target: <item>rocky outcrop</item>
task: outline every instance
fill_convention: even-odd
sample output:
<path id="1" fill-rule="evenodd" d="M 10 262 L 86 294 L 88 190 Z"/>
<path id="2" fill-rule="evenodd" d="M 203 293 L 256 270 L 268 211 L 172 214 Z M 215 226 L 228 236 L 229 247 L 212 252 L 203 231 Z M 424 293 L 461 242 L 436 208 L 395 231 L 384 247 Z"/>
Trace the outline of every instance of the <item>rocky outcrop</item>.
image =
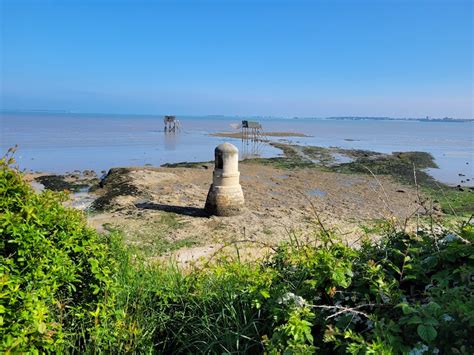
<path id="1" fill-rule="evenodd" d="M 174 174 L 159 172 L 152 168 L 112 168 L 100 182 L 100 188 L 95 192 L 100 195 L 93 203 L 91 208 L 97 211 L 116 210 L 132 206 L 139 201 L 148 200 L 150 199 L 154 190 L 158 185 L 165 184 L 176 179 Z"/>

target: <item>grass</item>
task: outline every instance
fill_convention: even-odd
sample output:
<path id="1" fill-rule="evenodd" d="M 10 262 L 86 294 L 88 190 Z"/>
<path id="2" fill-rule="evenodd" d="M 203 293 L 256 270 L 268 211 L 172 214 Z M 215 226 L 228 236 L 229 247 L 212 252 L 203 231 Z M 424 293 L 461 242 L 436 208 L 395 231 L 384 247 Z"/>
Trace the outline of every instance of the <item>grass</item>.
<path id="1" fill-rule="evenodd" d="M 424 193 L 430 197 L 436 202 L 440 204 L 443 213 L 464 216 L 469 216 L 474 214 L 474 190 L 470 188 L 464 188 L 460 189 L 455 187 L 443 186 L 445 187 L 433 188 L 423 188 Z"/>
<path id="2" fill-rule="evenodd" d="M 182 221 L 177 214 L 169 212 L 160 212 L 159 218 L 149 218 L 137 221 L 135 220 L 126 219 L 110 224 L 104 225 L 104 228 L 110 232 L 120 233 L 123 236 L 125 244 L 136 254 L 146 258 L 151 257 L 160 256 L 173 251 L 186 247 L 196 246 L 200 243 L 194 238 L 190 237 L 175 240 L 169 237 L 173 232 L 185 226 L 185 222 Z"/>
<path id="3" fill-rule="evenodd" d="M 117 298 L 117 307 L 125 316 L 115 332 L 126 331 L 126 341 L 120 341 L 120 352 L 209 353 L 315 353 L 317 345 L 320 353 L 407 353 L 421 342 L 433 349 L 459 351 L 473 349 L 468 340 L 471 301 L 469 297 L 469 287 L 461 282 L 463 268 L 467 266 L 470 244 L 440 244 L 442 251 L 437 253 L 431 237 L 422 233 L 412 236 L 391 232 L 387 221 L 380 221 L 374 227 L 367 226 L 369 232 L 382 234 L 383 241 L 363 245 L 360 249 L 352 250 L 334 238 L 326 241 L 322 235 L 317 247 L 300 244 L 281 246 L 275 254 L 261 261 L 249 263 L 224 258 L 206 268 L 183 272 L 174 265 L 146 265 L 134 262 L 124 254 L 117 276 L 121 286 Z M 314 307 L 311 311 L 294 304 L 281 302 L 287 295 L 295 295 Z M 450 284 L 437 284 L 426 289 L 431 278 L 444 277 Z M 338 318 L 327 318 L 340 310 L 333 303 L 347 307 Z M 420 332 L 419 322 L 425 322 L 431 333 Z M 362 316 L 352 313 L 351 309 L 362 310 Z M 452 322 L 446 321 L 446 315 L 456 319 Z M 437 263 L 433 265 L 432 254 L 436 256 Z M 375 323 L 374 327 L 366 326 L 371 322 Z M 370 303 L 374 307 L 361 307 Z M 454 341 L 451 334 L 457 334 Z M 361 349 L 357 352 L 348 349 Z"/>

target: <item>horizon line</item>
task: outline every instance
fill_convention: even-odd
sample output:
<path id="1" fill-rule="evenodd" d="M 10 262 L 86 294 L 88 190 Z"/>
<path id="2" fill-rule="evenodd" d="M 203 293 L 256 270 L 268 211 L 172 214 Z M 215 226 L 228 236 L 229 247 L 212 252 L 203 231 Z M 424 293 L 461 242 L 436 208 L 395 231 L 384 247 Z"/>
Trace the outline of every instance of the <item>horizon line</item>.
<path id="1" fill-rule="evenodd" d="M 236 117 L 240 118 L 244 117 L 265 118 L 292 119 L 375 119 L 398 120 L 427 120 L 431 121 L 440 120 L 453 120 L 474 121 L 474 118 L 454 117 L 444 116 L 446 117 L 434 117 L 430 116 L 420 117 L 411 117 L 407 116 L 403 117 L 381 116 L 340 115 L 334 116 L 286 116 L 264 115 L 250 114 L 246 115 L 234 114 L 182 114 L 172 114 L 175 116 L 200 117 L 230 117 L 228 118 Z M 162 116 L 170 114 L 168 113 L 129 113 L 107 112 L 88 112 L 71 110 L 55 109 L 7 109 L 1 108 L 0 112 L 5 113 L 5 112 L 20 113 L 40 113 L 63 114 L 103 115 L 116 115 L 125 116 L 129 115 L 136 116 Z"/>

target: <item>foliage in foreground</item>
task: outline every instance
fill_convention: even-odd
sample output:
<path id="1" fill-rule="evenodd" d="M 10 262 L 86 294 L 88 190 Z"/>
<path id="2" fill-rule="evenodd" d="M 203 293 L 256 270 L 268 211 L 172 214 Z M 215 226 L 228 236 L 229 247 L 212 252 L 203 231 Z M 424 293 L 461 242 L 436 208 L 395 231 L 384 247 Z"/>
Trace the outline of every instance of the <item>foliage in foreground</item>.
<path id="1" fill-rule="evenodd" d="M 0 352 L 48 351 L 85 352 L 139 352 L 186 353 L 214 352 L 323 353 L 448 353 L 473 354 L 474 308 L 473 286 L 474 232 L 471 222 L 462 223 L 457 231 L 421 229 L 414 233 L 399 231 L 388 223 L 382 237 L 377 242 L 366 240 L 358 250 L 347 246 L 326 229 L 314 234 L 312 241 L 303 243 L 295 239 L 281 246 L 264 261 L 247 263 L 231 258 L 223 258 L 203 268 L 186 273 L 173 266 L 146 266 L 120 247 L 114 236 L 100 236 L 88 229 L 81 213 L 62 207 L 63 196 L 47 192 L 34 194 L 17 171 L 9 167 L 6 159 L 2 159 L 0 174 Z"/>
<path id="2" fill-rule="evenodd" d="M 97 327 L 102 309 L 114 306 L 113 277 L 116 263 L 112 249 L 111 241 L 104 237 L 99 237 L 95 232 L 87 227 L 83 216 L 79 211 L 63 207 L 66 195 L 47 191 L 37 195 L 23 179 L 18 170 L 8 167 L 14 160 L 8 156 L 0 160 L 0 347 L 0 351 L 25 352 L 37 349 L 52 350 L 62 346 L 72 345 L 79 349 L 96 336 Z M 75 344 L 68 344 L 73 333 L 80 333 L 84 337 Z"/>

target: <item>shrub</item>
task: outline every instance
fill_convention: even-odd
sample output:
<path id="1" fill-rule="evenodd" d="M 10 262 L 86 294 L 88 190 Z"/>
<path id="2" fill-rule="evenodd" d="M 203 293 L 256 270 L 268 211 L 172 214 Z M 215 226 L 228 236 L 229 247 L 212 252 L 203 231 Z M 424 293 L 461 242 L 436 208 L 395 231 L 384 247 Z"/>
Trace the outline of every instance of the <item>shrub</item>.
<path id="1" fill-rule="evenodd" d="M 79 350 L 87 342 L 98 341 L 102 312 L 109 305 L 107 291 L 112 285 L 115 266 L 111 255 L 110 242 L 87 227 L 81 212 L 63 207 L 62 203 L 67 197 L 66 193 L 59 194 L 47 191 L 37 195 L 23 179 L 21 174 L 10 166 L 14 160 L 7 154 L 0 162 L 0 331 L 1 335 L 0 350 L 8 352 L 49 351 L 67 346 L 72 334 L 78 332 L 83 334 L 83 341 L 73 345 Z"/>
<path id="2" fill-rule="evenodd" d="M 412 234 L 389 228 L 378 242 L 367 241 L 357 250 L 346 245 L 329 232 L 324 231 L 317 235 L 317 241 L 310 243 L 291 242 L 280 246 L 266 261 L 244 263 L 226 257 L 205 268 L 185 274 L 175 268 L 159 268 L 152 272 L 149 284 L 138 287 L 146 292 L 139 299 L 148 311 L 146 317 L 142 311 L 139 318 L 153 319 L 153 330 L 148 326 L 146 333 L 151 333 L 148 342 L 153 349 L 168 353 L 238 353 L 242 352 L 295 353 L 414 353 L 431 352 L 468 354 L 474 352 L 474 346 L 470 339 L 474 324 L 474 309 L 471 276 L 473 272 L 473 229 L 471 223 L 463 223 L 457 235 L 447 231 L 420 230 Z"/>

